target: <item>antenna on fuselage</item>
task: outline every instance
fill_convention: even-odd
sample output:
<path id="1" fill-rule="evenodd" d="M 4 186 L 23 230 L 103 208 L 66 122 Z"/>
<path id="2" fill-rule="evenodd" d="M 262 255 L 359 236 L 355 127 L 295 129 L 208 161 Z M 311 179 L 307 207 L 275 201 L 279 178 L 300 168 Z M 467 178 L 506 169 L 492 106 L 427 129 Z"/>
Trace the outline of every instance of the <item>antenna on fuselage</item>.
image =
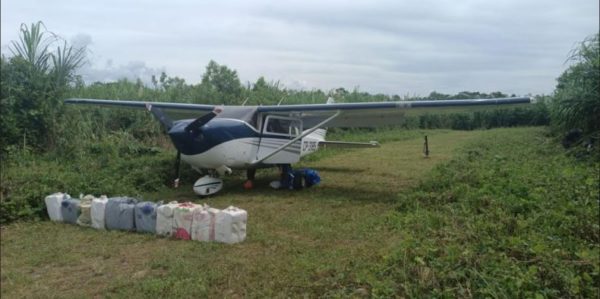
<path id="1" fill-rule="evenodd" d="M 278 103 L 277 106 L 278 106 L 282 103 L 285 98 L 286 97 L 282 97 Z"/>

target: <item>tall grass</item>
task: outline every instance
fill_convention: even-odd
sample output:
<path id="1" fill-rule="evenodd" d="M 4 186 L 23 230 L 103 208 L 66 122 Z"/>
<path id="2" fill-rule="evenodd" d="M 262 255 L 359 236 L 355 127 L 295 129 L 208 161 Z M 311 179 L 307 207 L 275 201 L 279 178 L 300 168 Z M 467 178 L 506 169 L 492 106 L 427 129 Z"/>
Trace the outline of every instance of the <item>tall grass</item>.
<path id="1" fill-rule="evenodd" d="M 600 262 L 598 254 L 600 240 L 598 188 L 598 164 L 590 165 L 573 160 L 565 156 L 561 148 L 540 130 L 496 130 L 488 132 L 474 143 L 465 147 L 462 154 L 449 163 L 437 168 L 420 185 L 411 191 L 400 194 L 395 212 L 388 215 L 387 224 L 402 240 L 382 264 L 375 267 L 376 278 L 371 283 L 374 293 L 382 297 L 486 297 L 501 298 L 540 297 L 596 297 L 600 286 Z"/>
<path id="2" fill-rule="evenodd" d="M 552 116 L 553 124 L 560 130 L 564 132 L 573 129 L 582 129 L 586 135 L 592 135 L 597 141 L 600 140 L 600 122 L 598 118 L 600 114 L 600 33 L 589 37 L 579 44 L 572 52 L 569 61 L 573 64 L 559 77 L 554 97 L 554 102 L 552 106 Z"/>

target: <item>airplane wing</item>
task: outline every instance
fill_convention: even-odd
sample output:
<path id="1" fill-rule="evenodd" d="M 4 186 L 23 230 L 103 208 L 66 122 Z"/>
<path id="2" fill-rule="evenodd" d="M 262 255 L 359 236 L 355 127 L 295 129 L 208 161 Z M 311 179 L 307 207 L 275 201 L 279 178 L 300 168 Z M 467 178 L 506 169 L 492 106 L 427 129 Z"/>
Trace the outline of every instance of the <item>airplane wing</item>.
<path id="1" fill-rule="evenodd" d="M 302 119 L 304 128 L 310 128 L 320 124 L 326 127 L 372 127 L 401 124 L 405 116 L 416 115 L 427 113 L 446 113 L 472 111 L 501 107 L 506 107 L 531 103 L 532 99 L 528 97 L 514 97 L 512 98 L 490 99 L 405 101 L 375 102 L 318 104 L 280 105 L 252 106 L 223 106 L 218 118 L 232 118 L 244 120 L 254 125 L 265 115 L 277 115 L 298 117 Z M 196 118 L 209 113 L 215 109 L 216 105 L 138 101 L 88 99 L 72 98 L 64 101 L 68 104 L 79 104 L 148 109 L 147 105 L 163 110 L 168 116 L 174 120 L 186 118 Z M 328 120 L 325 124 L 321 124 L 324 120 Z M 330 119 L 333 115 L 337 115 Z"/>
<path id="2" fill-rule="evenodd" d="M 98 106 L 115 107 L 141 109 L 148 109 L 147 105 L 149 104 L 154 108 L 162 109 L 169 117 L 173 119 L 196 118 L 205 114 L 207 114 L 214 110 L 215 105 L 192 104 L 186 103 L 171 103 L 163 102 L 141 101 L 115 100 L 93 99 L 72 98 L 64 100 L 64 103 L 69 104 L 91 105 Z"/>
<path id="3" fill-rule="evenodd" d="M 211 112 L 217 107 L 222 110 L 216 118 L 230 118 L 239 119 L 254 124 L 256 121 L 256 106 L 230 106 L 212 105 L 184 103 L 161 102 L 145 101 L 113 100 L 95 99 L 70 98 L 65 100 L 64 103 L 69 104 L 75 104 L 114 107 L 141 109 L 149 110 L 160 119 L 159 115 L 163 113 L 167 115 L 169 119 L 175 120 L 188 119 L 196 119 L 205 115 Z"/>
<path id="4" fill-rule="evenodd" d="M 527 104 L 532 102 L 531 97 L 514 97 L 513 98 L 485 99 L 453 100 L 375 102 L 322 104 L 292 105 L 266 106 L 258 106 L 257 111 L 266 115 L 295 115 L 301 118 L 305 128 L 313 127 L 339 111 L 339 115 L 326 123 L 325 127 L 373 127 L 400 124 L 405 116 L 418 115 L 428 113 L 442 113 L 465 112 Z"/>

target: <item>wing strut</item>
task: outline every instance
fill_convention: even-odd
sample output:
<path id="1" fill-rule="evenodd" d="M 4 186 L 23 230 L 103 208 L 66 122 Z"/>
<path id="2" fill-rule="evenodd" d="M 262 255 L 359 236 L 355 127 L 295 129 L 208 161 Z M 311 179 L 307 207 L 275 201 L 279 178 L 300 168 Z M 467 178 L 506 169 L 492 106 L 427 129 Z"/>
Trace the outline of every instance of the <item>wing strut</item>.
<path id="1" fill-rule="evenodd" d="M 292 139 L 275 150 L 267 155 L 251 163 L 251 165 L 255 165 L 271 157 L 279 152 L 283 150 L 295 142 L 306 136 L 310 134 L 321 127 L 325 125 L 337 117 L 342 113 L 339 109 L 336 113 L 323 121 L 314 126 L 310 129 L 305 131 L 300 135 Z"/>

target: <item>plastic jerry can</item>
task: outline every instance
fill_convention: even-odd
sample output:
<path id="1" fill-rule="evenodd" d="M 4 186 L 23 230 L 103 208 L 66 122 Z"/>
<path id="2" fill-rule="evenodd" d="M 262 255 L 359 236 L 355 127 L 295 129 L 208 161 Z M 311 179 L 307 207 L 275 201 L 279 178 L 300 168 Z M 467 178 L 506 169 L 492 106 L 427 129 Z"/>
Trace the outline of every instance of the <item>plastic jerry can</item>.
<path id="1" fill-rule="evenodd" d="M 191 240 L 202 241 L 215 241 L 215 235 L 216 215 L 221 211 L 219 210 L 205 205 L 195 209 L 193 213 L 192 232 Z"/>
<path id="2" fill-rule="evenodd" d="M 60 193 L 55 193 L 45 197 L 45 202 L 47 209 L 47 211 L 51 221 L 56 221 L 60 222 L 63 221 L 61 210 L 61 204 L 64 199 L 70 198 L 71 197 L 67 194 L 62 193 L 58 192 Z"/>
<path id="3" fill-rule="evenodd" d="M 94 196 L 92 195 L 87 195 L 80 199 L 80 209 L 81 211 L 79 216 L 77 220 L 77 224 L 81 226 L 85 226 L 87 227 L 91 226 L 91 205 L 94 198 Z"/>
<path id="4" fill-rule="evenodd" d="M 215 240 L 219 242 L 227 243 L 231 244 L 241 242 L 246 238 L 247 212 L 244 210 L 231 206 L 221 211 L 216 215 L 215 236 Z"/>
<path id="5" fill-rule="evenodd" d="M 71 198 L 66 198 L 61 201 L 61 211 L 62 217 L 64 222 L 74 224 L 76 224 L 78 218 L 80 213 L 80 200 Z"/>
<path id="6" fill-rule="evenodd" d="M 138 202 L 135 207 L 135 224 L 137 232 L 156 233 L 157 214 L 157 210 L 158 204 L 153 202 Z"/>
<path id="7" fill-rule="evenodd" d="M 174 229 L 173 216 L 174 218 L 174 210 L 178 205 L 177 201 L 172 201 L 167 204 L 159 205 L 156 210 L 157 210 L 156 229 L 156 234 L 161 236 L 168 237 L 172 236 Z"/>
<path id="8" fill-rule="evenodd" d="M 91 205 L 91 227 L 98 229 L 106 229 L 105 224 L 105 210 L 108 199 L 104 194 L 99 198 L 93 198 Z"/>
<path id="9" fill-rule="evenodd" d="M 130 231 L 135 229 L 134 214 L 136 200 L 132 198 L 124 197 L 116 197 L 114 198 L 109 198 L 105 210 L 105 225 L 107 229 L 112 230 L 123 230 Z"/>
<path id="10" fill-rule="evenodd" d="M 174 229 L 173 233 L 175 238 L 187 240 L 191 240 L 191 231 L 193 219 L 193 213 L 195 209 L 201 208 L 201 207 L 189 202 L 181 203 L 176 206 L 174 210 L 173 221 L 174 225 Z"/>

